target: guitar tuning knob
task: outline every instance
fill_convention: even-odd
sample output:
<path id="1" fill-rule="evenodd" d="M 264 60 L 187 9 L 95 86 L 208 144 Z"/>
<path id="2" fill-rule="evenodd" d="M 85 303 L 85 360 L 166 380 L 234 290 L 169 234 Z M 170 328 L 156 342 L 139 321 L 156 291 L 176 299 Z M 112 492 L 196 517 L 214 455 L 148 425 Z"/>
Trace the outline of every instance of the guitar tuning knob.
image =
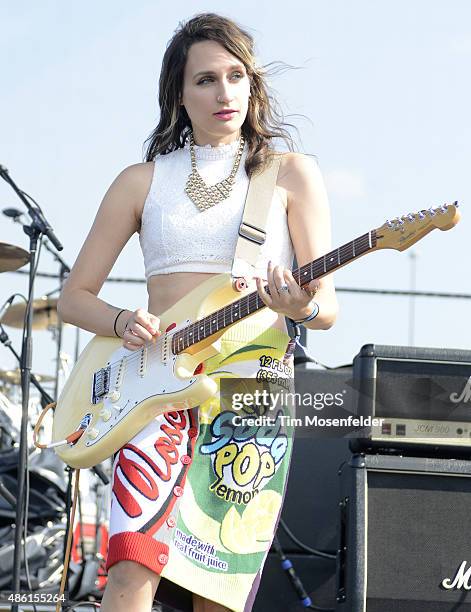
<path id="1" fill-rule="evenodd" d="M 419 211 L 418 216 L 419 220 L 420 220 L 424 219 L 426 215 L 425 214 L 423 211 Z"/>
<path id="2" fill-rule="evenodd" d="M 440 212 L 443 214 L 447 212 L 447 210 L 448 206 L 445 204 L 440 207 Z"/>
<path id="3" fill-rule="evenodd" d="M 402 226 L 404 225 L 404 221 L 403 218 L 399 218 L 401 219 L 398 219 L 397 224 L 398 226 Z"/>
<path id="4" fill-rule="evenodd" d="M 386 220 L 386 225 L 390 228 L 392 228 L 394 225 L 393 221 L 389 220 Z"/>
<path id="5" fill-rule="evenodd" d="M 430 207 L 427 212 L 429 213 L 431 217 L 435 216 L 436 214 L 436 210 L 432 207 Z"/>
<path id="6" fill-rule="evenodd" d="M 408 222 L 413 222 L 415 219 L 415 215 L 413 213 L 410 213 L 407 215 L 407 219 L 410 221 Z"/>

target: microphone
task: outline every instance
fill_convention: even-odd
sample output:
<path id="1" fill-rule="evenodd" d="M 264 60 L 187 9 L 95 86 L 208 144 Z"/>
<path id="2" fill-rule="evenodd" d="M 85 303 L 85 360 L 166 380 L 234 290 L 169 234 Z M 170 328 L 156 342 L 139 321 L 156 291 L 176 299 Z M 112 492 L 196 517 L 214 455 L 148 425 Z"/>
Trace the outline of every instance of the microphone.
<path id="1" fill-rule="evenodd" d="M 6 300 L 6 301 L 0 309 L 0 322 L 11 304 L 16 296 L 17 294 L 15 293 Z"/>
<path id="2" fill-rule="evenodd" d="M 2 210 L 2 213 L 6 216 L 14 219 L 14 220 L 21 216 L 24 213 L 18 209 L 14 208 L 6 208 Z"/>
<path id="3" fill-rule="evenodd" d="M 15 208 L 7 208 L 2 210 L 2 213 L 9 218 L 15 223 L 26 224 L 25 213 Z"/>

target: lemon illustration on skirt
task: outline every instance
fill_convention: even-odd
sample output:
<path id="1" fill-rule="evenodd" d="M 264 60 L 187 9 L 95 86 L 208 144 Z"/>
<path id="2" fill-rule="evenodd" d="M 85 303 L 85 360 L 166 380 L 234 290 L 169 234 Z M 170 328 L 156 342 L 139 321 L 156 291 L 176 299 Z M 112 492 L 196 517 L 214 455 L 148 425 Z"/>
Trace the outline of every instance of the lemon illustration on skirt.
<path id="1" fill-rule="evenodd" d="M 273 536 L 275 522 L 281 506 L 281 496 L 278 492 L 271 490 L 262 490 L 247 505 L 242 517 L 244 523 L 255 525 L 256 537 L 256 541 L 270 541 Z"/>
<path id="2" fill-rule="evenodd" d="M 229 550 L 238 554 L 254 553 L 256 549 L 255 526 L 244 522 L 236 508 L 232 506 L 225 515 L 221 525 L 220 538 L 223 545 Z"/>
<path id="3" fill-rule="evenodd" d="M 263 551 L 266 547 L 264 543 L 272 538 L 276 519 L 281 505 L 281 495 L 275 491 L 267 490 L 259 493 L 248 503 L 241 517 L 234 505 L 229 509 L 224 518 L 221 525 L 220 538 L 223 545 L 229 550 L 238 554 L 245 554 Z"/>

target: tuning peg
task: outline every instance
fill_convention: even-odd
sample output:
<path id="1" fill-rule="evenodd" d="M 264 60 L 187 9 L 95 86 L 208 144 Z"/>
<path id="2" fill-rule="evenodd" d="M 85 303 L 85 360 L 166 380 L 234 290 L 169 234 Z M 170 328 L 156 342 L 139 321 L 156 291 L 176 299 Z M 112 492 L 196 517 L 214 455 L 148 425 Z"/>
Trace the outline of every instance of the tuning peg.
<path id="1" fill-rule="evenodd" d="M 407 216 L 407 220 L 408 218 L 409 222 L 411 222 L 415 221 L 415 215 L 413 213 L 409 213 Z"/>
<path id="2" fill-rule="evenodd" d="M 456 201 L 452 204 L 457 208 L 460 206 L 458 202 L 459 201 Z"/>
<path id="3" fill-rule="evenodd" d="M 424 219 L 426 215 L 425 215 L 424 211 L 419 211 L 418 214 L 419 221 L 420 220 Z"/>
<path id="4" fill-rule="evenodd" d="M 441 206 L 440 207 L 439 209 L 442 214 L 443 214 L 447 212 L 448 205 L 446 204 L 445 204 Z"/>
<path id="5" fill-rule="evenodd" d="M 398 226 L 402 226 L 404 225 L 404 221 L 401 217 L 399 220 L 398 218 L 397 225 Z"/>
<path id="6" fill-rule="evenodd" d="M 427 211 L 430 215 L 432 217 L 436 215 L 436 210 L 431 206 Z"/>
<path id="7" fill-rule="evenodd" d="M 390 228 L 392 228 L 394 225 L 393 221 L 389 220 L 386 220 L 386 225 Z"/>

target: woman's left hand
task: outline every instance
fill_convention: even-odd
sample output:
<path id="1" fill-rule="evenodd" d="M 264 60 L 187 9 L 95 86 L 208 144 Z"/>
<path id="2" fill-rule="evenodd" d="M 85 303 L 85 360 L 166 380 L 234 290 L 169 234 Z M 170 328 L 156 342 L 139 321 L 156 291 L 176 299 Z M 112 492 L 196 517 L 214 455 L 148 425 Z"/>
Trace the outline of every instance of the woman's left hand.
<path id="1" fill-rule="evenodd" d="M 264 304 L 272 310 L 282 314 L 294 320 L 300 320 L 308 316 L 312 311 L 311 301 L 319 288 L 319 280 L 312 280 L 305 288 L 301 288 L 294 278 L 290 270 L 280 265 L 274 266 L 270 260 L 267 269 L 267 278 L 269 295 L 265 289 L 265 282 L 257 276 L 256 278 L 257 290 Z"/>

